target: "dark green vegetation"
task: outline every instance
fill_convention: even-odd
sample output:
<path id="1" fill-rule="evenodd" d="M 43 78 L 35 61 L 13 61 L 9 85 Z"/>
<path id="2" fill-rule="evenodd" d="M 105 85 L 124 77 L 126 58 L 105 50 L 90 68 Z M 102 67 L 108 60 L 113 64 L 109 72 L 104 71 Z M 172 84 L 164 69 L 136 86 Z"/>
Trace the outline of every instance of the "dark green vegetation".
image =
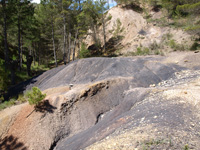
<path id="1" fill-rule="evenodd" d="M 24 94 L 20 94 L 17 99 L 17 100 L 16 102 L 16 98 L 13 98 L 8 101 L 6 101 L 0 104 L 0 110 L 4 109 L 8 107 L 10 107 L 14 105 L 23 103 L 28 101 L 30 105 L 34 105 L 36 107 L 34 108 L 39 107 L 39 104 L 40 106 L 42 100 L 46 97 L 46 94 L 42 94 L 41 90 L 37 87 L 32 87 L 32 89 L 28 91 Z"/>
<path id="2" fill-rule="evenodd" d="M 46 94 L 42 94 L 42 93 L 39 88 L 35 87 L 34 88 L 33 86 L 31 91 L 27 91 L 27 94 L 26 92 L 25 96 L 27 99 L 30 105 L 35 105 L 35 106 L 39 105 L 41 101 L 45 98 Z"/>
<path id="3" fill-rule="evenodd" d="M 83 37 L 84 37 L 89 29 L 95 30 L 95 25 L 99 22 L 104 25 L 104 18 L 103 14 L 107 8 L 105 0 L 101 0 L 93 2 L 92 0 L 82 1 L 84 0 L 42 0 L 40 4 L 34 4 L 29 0 L 20 1 L 18 0 L 1 0 L 0 3 L 0 65 L 0 95 L 1 101 L 6 101 L 4 96 L 9 88 L 17 84 L 43 72 L 62 63 L 66 64 L 75 59 L 79 56 L 79 52 L 81 48 L 84 49 L 82 42 Z M 88 57 L 88 54 L 83 54 L 86 52 L 82 52 L 83 55 L 79 57 Z"/>
<path id="4" fill-rule="evenodd" d="M 16 104 L 15 100 L 9 100 L 11 101 L 6 101 L 0 104 L 0 110 L 2 110 L 8 107 L 12 106 Z"/>

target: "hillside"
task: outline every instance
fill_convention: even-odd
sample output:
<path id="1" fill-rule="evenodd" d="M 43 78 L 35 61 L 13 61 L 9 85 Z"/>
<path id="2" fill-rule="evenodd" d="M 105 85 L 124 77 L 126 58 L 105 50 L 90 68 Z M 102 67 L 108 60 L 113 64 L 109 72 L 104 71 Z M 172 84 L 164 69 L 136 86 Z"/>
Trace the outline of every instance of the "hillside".
<path id="1" fill-rule="evenodd" d="M 175 50 L 183 51 L 184 50 L 189 50 L 194 42 L 194 35 L 187 33 L 183 29 L 179 28 L 175 28 L 169 25 L 167 26 L 162 24 L 163 21 L 162 18 L 164 14 L 160 11 L 156 12 L 152 10 L 149 12 L 152 21 L 145 19 L 146 15 L 139 11 L 131 5 L 130 6 L 122 5 L 117 5 L 108 11 L 105 18 L 106 22 L 105 28 L 106 38 L 106 43 L 107 49 L 104 55 L 122 55 L 129 56 L 134 55 L 134 52 L 137 52 L 138 48 L 142 51 L 148 51 L 143 54 L 166 54 Z M 95 43 L 94 39 L 93 34 L 89 34 L 84 41 L 87 45 L 89 50 L 95 50 Z M 98 38 L 101 43 L 101 46 L 103 46 L 103 29 L 102 25 L 97 27 L 96 32 L 96 38 Z M 90 30 L 89 33 L 93 33 Z M 156 23 L 160 21 L 160 23 Z"/>
<path id="2" fill-rule="evenodd" d="M 37 20 L 32 20 L 35 33 L 29 33 L 28 27 L 22 35 L 30 35 L 26 40 L 23 36 L 24 44 L 23 51 L 16 52 L 17 47 L 16 36 L 11 41 L 12 28 L 8 29 L 8 46 L 14 45 L 10 54 L 12 67 L 9 59 L 4 61 L 10 68 L 3 68 L 0 77 L 3 93 L 8 92 L 8 97 L 13 98 L 23 96 L 18 94 L 24 94 L 36 85 L 46 96 L 39 107 L 35 108 L 26 101 L 24 103 L 10 99 L 16 105 L 0 110 L 0 150 L 119 150 L 151 150 L 193 149 L 198 150 L 200 146 L 200 55 L 198 36 L 174 25 L 172 18 L 162 19 L 165 14 L 159 9 L 155 11 L 148 2 L 148 13 L 138 5 L 130 4 L 119 4 L 105 12 L 105 5 L 97 1 L 71 1 L 70 3 L 52 0 L 47 4 L 37 4 L 30 14 Z M 34 77 L 9 88 L 5 86 L 10 77 L 14 77 L 18 59 L 21 61 L 22 71 L 29 70 L 33 60 L 32 68 L 40 72 L 40 63 L 44 62 L 55 68 L 48 70 Z M 11 7 L 16 14 L 18 6 L 2 3 L 5 9 L 1 11 L 5 14 Z M 106 51 L 103 50 L 104 43 L 103 26 L 102 19 L 105 19 Z M 17 18 L 12 11 L 7 21 Z M 27 65 L 24 64 L 25 53 L 27 53 Z M 32 4 L 24 4 L 24 11 Z M 29 59 L 29 54 L 34 56 L 34 60 Z M 11 22 L 10 27 L 17 28 Z M 3 57 L 0 65 L 4 66 Z M 84 53 L 86 58 L 80 59 Z M 5 23 L 5 18 L 0 20 Z M 21 71 L 20 76 L 24 77 Z M 24 23 L 24 27 L 29 26 Z M 23 53 L 18 57 L 18 53 Z"/>
<path id="3" fill-rule="evenodd" d="M 91 58 L 78 60 L 66 66 L 61 66 L 55 69 L 49 70 L 31 81 L 27 89 L 34 85 L 40 87 L 47 96 L 44 101 L 43 107 L 36 111 L 33 110 L 33 106 L 28 105 L 27 103 L 8 108 L 0 112 L 1 138 L 0 149 L 11 149 L 58 150 L 97 149 L 143 149 L 143 147 L 157 149 L 181 149 L 188 146 L 189 148 L 198 149 L 200 139 L 198 133 L 200 127 L 199 123 L 200 119 L 199 113 L 200 101 L 199 92 L 200 78 L 200 70 L 199 53 L 186 53 L 174 53 L 168 56 L 157 56 L 109 58 Z M 69 83 L 74 85 L 70 91 L 69 87 Z"/>
<path id="4" fill-rule="evenodd" d="M 23 1 L 8 1 L 2 0 L 0 4 L 0 80 L 0 105 L 0 110 L 4 108 L 11 103 L 15 103 L 18 94 L 24 89 L 31 79 L 43 72 L 63 64 L 67 64 L 72 61 L 82 58 L 95 57 L 108 57 L 127 56 L 150 55 L 165 55 L 173 51 L 194 51 L 200 49 L 200 4 L 199 0 L 194 0 L 190 1 L 184 0 L 119 0 L 112 1 L 107 0 L 51 0 L 47 2 L 42 1 L 38 4 L 33 3 L 29 0 Z M 111 8 L 115 3 L 118 6 Z M 11 99 L 14 101 L 9 101 Z"/>

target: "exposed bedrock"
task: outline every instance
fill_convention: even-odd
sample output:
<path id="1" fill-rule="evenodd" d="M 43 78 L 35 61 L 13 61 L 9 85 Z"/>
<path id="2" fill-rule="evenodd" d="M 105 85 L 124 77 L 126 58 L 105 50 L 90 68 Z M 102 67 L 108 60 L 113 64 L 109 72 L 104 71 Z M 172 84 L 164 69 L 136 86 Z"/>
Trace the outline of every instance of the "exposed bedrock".
<path id="1" fill-rule="evenodd" d="M 109 136 L 117 134 L 123 135 L 127 129 L 138 129 L 139 127 L 147 129 L 151 125 L 151 129 L 164 130 L 162 135 L 167 137 L 172 132 L 178 131 L 187 133 L 190 131 L 188 126 L 191 118 L 198 122 L 199 116 L 197 115 L 198 111 L 197 107 L 198 101 L 194 106 L 191 102 L 187 105 L 180 103 L 182 98 L 170 97 L 166 98 L 164 92 L 173 89 L 180 89 L 182 85 L 190 82 L 198 78 L 200 74 L 198 70 L 194 70 L 183 65 L 181 66 L 176 63 L 170 62 L 166 62 L 166 57 L 156 56 L 149 56 L 147 57 L 113 58 L 91 58 L 78 60 L 66 66 L 62 66 L 48 71 L 33 79 L 27 88 L 28 90 L 33 86 L 37 86 L 47 93 L 46 101 L 46 106 L 40 111 L 31 112 L 34 109 L 27 104 L 24 104 L 21 110 L 17 114 L 14 121 L 10 127 L 6 137 L 13 136 L 18 138 L 28 149 L 47 150 L 72 150 L 83 149 L 105 139 Z M 199 140 L 197 134 L 183 139 L 185 142 L 189 139 L 195 141 Z M 191 131 L 199 130 L 200 127 L 198 123 Z M 144 130 L 140 133 L 146 133 L 152 130 Z M 73 84 L 72 90 L 69 89 L 69 84 Z M 194 143 L 195 147 L 199 146 L 198 143 Z M 136 143 L 132 148 L 138 146 Z M 152 135 L 156 136 L 152 131 Z"/>

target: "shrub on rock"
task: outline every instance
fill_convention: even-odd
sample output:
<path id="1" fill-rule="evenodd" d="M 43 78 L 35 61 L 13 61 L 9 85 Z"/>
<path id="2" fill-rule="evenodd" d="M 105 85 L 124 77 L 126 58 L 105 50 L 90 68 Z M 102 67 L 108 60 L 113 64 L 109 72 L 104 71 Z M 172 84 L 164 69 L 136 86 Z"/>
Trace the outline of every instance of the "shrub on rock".
<path id="1" fill-rule="evenodd" d="M 36 106 L 40 104 L 40 103 L 46 96 L 46 94 L 42 94 L 41 90 L 37 87 L 33 87 L 32 90 L 28 91 L 25 95 L 30 105 L 36 105 Z"/>

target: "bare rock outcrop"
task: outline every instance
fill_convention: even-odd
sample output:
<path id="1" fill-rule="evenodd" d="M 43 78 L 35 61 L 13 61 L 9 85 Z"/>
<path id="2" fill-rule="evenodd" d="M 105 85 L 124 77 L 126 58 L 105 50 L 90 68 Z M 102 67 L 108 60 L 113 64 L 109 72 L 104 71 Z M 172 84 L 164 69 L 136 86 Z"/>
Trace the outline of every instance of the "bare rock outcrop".
<path id="1" fill-rule="evenodd" d="M 124 7 L 119 5 L 112 8 L 107 12 L 106 17 L 106 27 L 105 25 L 106 32 L 107 50 L 114 48 L 120 50 L 120 53 L 125 54 L 129 52 L 135 52 L 138 47 L 145 47 L 150 49 L 156 46 L 161 49 L 165 49 L 164 53 L 172 50 L 171 48 L 173 43 L 179 45 L 178 50 L 189 49 L 193 43 L 192 40 L 192 36 L 184 31 L 180 29 L 176 29 L 168 27 L 160 27 L 153 23 L 149 23 L 144 17 L 145 16 L 141 12 L 137 12 L 130 8 Z M 97 27 L 96 38 L 100 40 L 102 47 L 103 45 L 103 31 L 102 26 Z M 89 34 L 84 41 L 89 47 L 94 44 L 94 40 L 92 36 L 93 31 L 89 30 Z M 154 12 L 152 19 L 159 19 L 154 17 L 161 12 Z M 110 48 L 110 42 L 112 46 Z M 171 40 L 171 45 L 169 44 Z M 114 39 L 114 43 L 112 39 Z"/>
<path id="2" fill-rule="evenodd" d="M 0 112 L 1 117 L 0 124 L 4 129 L 9 126 L 8 130 L 1 131 L 1 136 L 0 149 L 4 150 L 10 148 L 14 149 L 51 150 L 103 149 L 142 149 L 143 147 L 155 149 L 181 149 L 185 147 L 196 149 L 200 147 L 199 142 L 200 138 L 198 133 L 200 129 L 200 118 L 199 113 L 200 101 L 199 92 L 200 80 L 199 61 L 200 53 L 175 53 L 169 57 L 159 56 L 155 56 L 119 58 L 91 58 L 78 60 L 67 65 L 50 70 L 33 79 L 27 87 L 28 90 L 33 86 L 37 86 L 43 90 L 47 95 L 41 108 L 36 110 L 27 103 L 6 109 Z M 3 122 L 8 116 L 12 118 L 12 122 Z M 71 90 L 68 84 L 73 84 Z"/>

